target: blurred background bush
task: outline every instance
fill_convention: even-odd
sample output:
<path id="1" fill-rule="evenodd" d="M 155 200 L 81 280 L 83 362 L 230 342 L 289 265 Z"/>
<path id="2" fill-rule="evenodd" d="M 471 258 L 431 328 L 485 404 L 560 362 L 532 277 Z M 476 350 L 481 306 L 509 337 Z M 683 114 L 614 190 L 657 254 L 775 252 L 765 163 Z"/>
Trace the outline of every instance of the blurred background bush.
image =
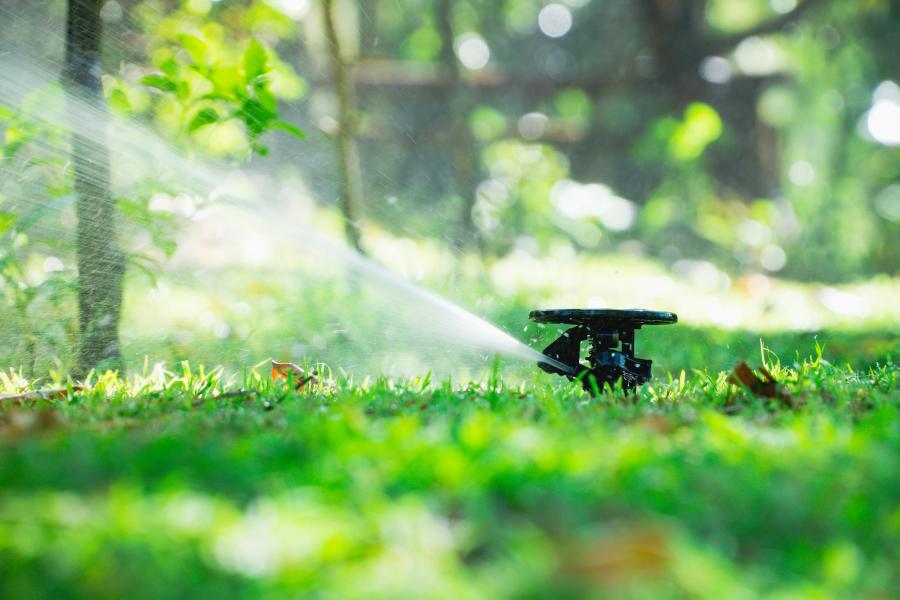
<path id="1" fill-rule="evenodd" d="M 353 68 L 366 218 L 397 233 L 480 244 L 485 253 L 502 254 L 514 247 L 542 249 L 561 239 L 590 252 L 645 252 L 673 264 L 686 259 L 709 259 L 732 270 L 777 272 L 793 278 L 837 281 L 897 270 L 900 209 L 900 89 L 895 81 L 900 53 L 900 6 L 887 0 L 845 3 L 819 0 L 597 1 L 337 0 L 333 6 L 344 58 Z M 273 139 L 272 164 L 301 174 L 319 202 L 329 206 L 337 196 L 338 177 L 328 175 L 333 156 L 330 137 L 338 126 L 337 99 L 330 81 L 321 3 L 308 0 L 110 0 L 103 5 L 105 91 L 115 109 L 147 117 L 170 134 L 208 89 L 203 80 L 226 79 L 249 38 L 263 40 L 274 60 L 272 91 L 283 100 L 282 118 L 302 125 L 309 142 L 298 146 L 288 138 Z M 4 9 L 13 17 L 0 22 L 0 36 L 7 48 L 29 48 L 30 59 L 59 61 L 63 50 L 57 38 L 39 35 L 49 27 L 63 28 L 64 1 Z M 200 145 L 215 154 L 238 154 L 249 149 L 249 130 L 233 118 L 194 132 Z M 201 64 L 208 73 L 185 73 L 186 90 L 159 100 L 141 81 L 148 73 Z"/>

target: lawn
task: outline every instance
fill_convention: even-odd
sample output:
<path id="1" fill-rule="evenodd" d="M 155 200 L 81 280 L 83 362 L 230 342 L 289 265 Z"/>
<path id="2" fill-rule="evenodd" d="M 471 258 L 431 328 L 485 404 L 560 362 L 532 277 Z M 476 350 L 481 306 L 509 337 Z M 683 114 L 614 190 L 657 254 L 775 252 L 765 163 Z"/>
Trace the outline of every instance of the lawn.
<path id="1" fill-rule="evenodd" d="M 266 364 L 229 375 L 185 365 L 174 373 L 152 368 L 124 380 L 111 373 L 93 377 L 83 388 L 22 401 L 3 400 L 0 438 L 0 595 L 6 598 L 310 597 L 319 598 L 687 598 L 888 598 L 900 591 L 900 369 L 889 360 L 861 369 L 830 363 L 809 347 L 810 359 L 778 358 L 757 346 L 751 364 L 763 360 L 780 385 L 774 398 L 728 383 L 728 372 L 664 374 L 632 397 L 617 393 L 594 398 L 550 375 L 507 382 L 499 365 L 479 384 L 418 378 L 356 382 L 326 376 L 297 392 L 289 382 L 272 381 Z M 3 392 L 18 392 L 26 383 L 6 375 Z"/>

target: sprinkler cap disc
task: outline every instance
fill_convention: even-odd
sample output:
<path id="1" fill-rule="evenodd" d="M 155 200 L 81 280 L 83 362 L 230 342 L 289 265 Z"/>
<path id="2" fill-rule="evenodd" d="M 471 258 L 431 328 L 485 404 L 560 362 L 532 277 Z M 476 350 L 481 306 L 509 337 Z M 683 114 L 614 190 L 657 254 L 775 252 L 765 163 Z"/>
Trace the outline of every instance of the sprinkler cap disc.
<path id="1" fill-rule="evenodd" d="M 622 310 L 610 309 L 558 309 L 554 310 L 538 310 L 530 312 L 529 318 L 537 322 L 581 325 L 602 324 L 606 323 L 620 325 L 639 327 L 643 325 L 668 324 L 677 323 L 677 315 L 670 312 L 635 309 Z"/>

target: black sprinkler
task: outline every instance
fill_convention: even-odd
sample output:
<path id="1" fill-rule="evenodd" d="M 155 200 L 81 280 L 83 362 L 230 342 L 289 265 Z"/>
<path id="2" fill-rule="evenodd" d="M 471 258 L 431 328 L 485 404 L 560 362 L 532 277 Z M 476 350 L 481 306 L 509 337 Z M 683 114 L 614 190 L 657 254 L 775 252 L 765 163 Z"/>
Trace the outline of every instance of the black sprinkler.
<path id="1" fill-rule="evenodd" d="M 629 391 L 651 379 L 651 360 L 634 356 L 635 331 L 646 325 L 655 325 L 677 323 L 677 316 L 673 313 L 635 309 L 629 310 L 598 309 L 533 310 L 528 316 L 535 322 L 574 325 L 543 350 L 543 354 L 567 367 L 568 371 L 551 364 L 539 362 L 538 366 L 546 372 L 565 376 L 572 380 L 580 377 L 586 390 L 593 393 L 596 388 L 602 390 L 607 386 L 611 388 L 620 379 L 624 390 Z M 580 360 L 581 343 L 589 339 L 590 349 L 585 364 Z"/>

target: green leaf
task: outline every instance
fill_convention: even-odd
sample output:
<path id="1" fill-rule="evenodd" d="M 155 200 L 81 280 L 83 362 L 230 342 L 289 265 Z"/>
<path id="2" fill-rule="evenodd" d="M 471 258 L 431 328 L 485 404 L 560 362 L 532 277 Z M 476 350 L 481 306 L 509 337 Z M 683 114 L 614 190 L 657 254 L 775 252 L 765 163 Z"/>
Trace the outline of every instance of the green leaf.
<path id="1" fill-rule="evenodd" d="M 258 77 L 266 72 L 267 68 L 267 61 L 265 48 L 257 39 L 252 39 L 244 54 L 244 61 L 245 81 L 249 84 L 254 82 Z"/>
<path id="2" fill-rule="evenodd" d="M 207 48 L 206 44 L 203 40 L 196 36 L 188 34 L 182 34 L 178 38 L 184 48 L 188 53 L 194 63 L 198 65 L 206 65 L 206 54 Z"/>
<path id="3" fill-rule="evenodd" d="M 250 99 L 244 103 L 237 116 L 243 120 L 252 138 L 259 136 L 273 119 L 277 118 L 277 114 L 263 106 L 258 100 Z"/>
<path id="4" fill-rule="evenodd" d="M 268 129 L 284 131 L 300 139 L 305 139 L 306 135 L 304 131 L 295 125 L 285 121 L 275 121 L 268 124 Z"/>
<path id="5" fill-rule="evenodd" d="M 273 115 L 277 114 L 277 98 L 269 91 L 264 82 L 259 81 L 253 86 L 257 97 L 260 103 L 266 110 L 270 111 Z"/>
<path id="6" fill-rule="evenodd" d="M 189 98 L 191 91 L 189 83 L 183 79 L 177 82 L 175 91 L 178 98 L 182 100 Z"/>
<path id="7" fill-rule="evenodd" d="M 239 69 L 229 66 L 220 66 L 211 68 L 207 78 L 213 85 L 213 90 L 209 95 L 219 99 L 227 100 L 232 103 L 237 95 L 236 91 L 244 87 L 244 82 L 242 74 Z"/>
<path id="8" fill-rule="evenodd" d="M 178 64 L 173 58 L 169 58 L 160 65 L 160 69 L 164 74 L 170 78 L 174 78 L 177 74 L 178 68 Z"/>
<path id="9" fill-rule="evenodd" d="M 136 222 L 136 223 L 141 224 L 147 220 L 148 210 L 144 204 L 125 198 L 116 198 L 116 204 L 119 212 L 125 217 Z"/>
<path id="10" fill-rule="evenodd" d="M 127 256 L 128 263 L 146 276 L 154 287 L 158 282 L 157 273 L 153 270 L 157 263 L 154 259 L 145 255 L 134 253 L 129 253 Z"/>
<path id="11" fill-rule="evenodd" d="M 155 88 L 167 92 L 174 92 L 177 88 L 176 83 L 170 79 L 162 75 L 154 74 L 145 76 L 141 79 L 141 83 L 146 86 Z"/>
<path id="12" fill-rule="evenodd" d="M 204 126 L 217 122 L 220 118 L 218 112 L 211 108 L 206 108 L 199 111 L 193 118 L 187 128 L 187 131 L 191 133 Z"/>
<path id="13" fill-rule="evenodd" d="M 0 147 L 3 151 L 0 157 L 10 162 L 15 156 L 26 144 L 29 141 L 28 138 L 20 138 L 15 141 L 6 144 L 5 147 L 1 146 Z"/>
<path id="14" fill-rule="evenodd" d="M 131 112 L 131 104 L 126 94 L 122 89 L 117 88 L 111 91 L 109 102 L 109 106 L 115 110 L 122 112 Z"/>
<path id="15" fill-rule="evenodd" d="M 12 212 L 0 212 L 0 235 L 11 229 L 15 224 L 17 220 L 17 215 Z"/>

